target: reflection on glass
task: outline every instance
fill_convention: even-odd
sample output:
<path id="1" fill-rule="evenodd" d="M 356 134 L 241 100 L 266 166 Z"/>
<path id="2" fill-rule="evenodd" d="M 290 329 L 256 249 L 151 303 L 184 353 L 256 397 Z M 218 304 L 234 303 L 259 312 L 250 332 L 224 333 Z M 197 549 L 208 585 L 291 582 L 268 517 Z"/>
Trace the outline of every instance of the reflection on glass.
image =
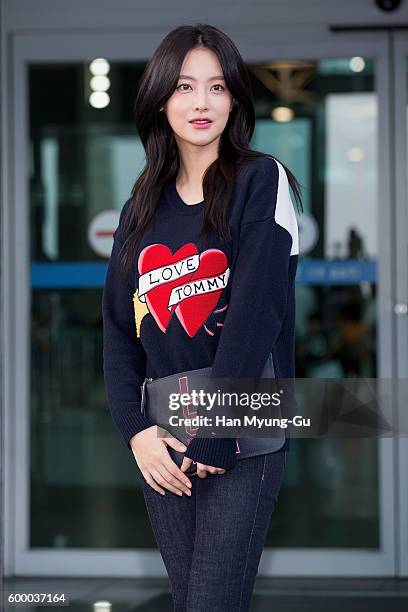
<path id="1" fill-rule="evenodd" d="M 92 74 L 87 65 L 32 65 L 29 72 L 31 156 L 30 190 L 32 285 L 31 326 L 31 515 L 30 543 L 31 547 L 100 548 L 156 548 L 139 484 L 142 477 L 111 421 L 104 391 L 102 372 L 102 327 L 100 305 L 105 266 L 109 252 L 103 257 L 88 233 L 94 218 L 103 211 L 120 211 L 143 164 L 144 154 L 133 125 L 132 104 L 143 65 L 109 64 L 109 101 L 100 109 L 90 104 Z M 306 377 L 376 376 L 376 272 L 378 221 L 376 162 L 377 149 L 376 110 L 372 61 L 363 57 L 318 61 L 281 61 L 249 66 L 255 97 L 257 120 L 252 147 L 274 154 L 290 167 L 303 185 L 305 214 L 299 218 L 301 250 L 297 280 L 297 376 Z M 269 530 L 267 545 L 287 547 L 375 548 L 379 546 L 378 461 L 376 440 L 296 440 L 292 440 L 283 488 Z M 102 241 L 116 229 L 113 222 L 98 238 Z"/>
<path id="2" fill-rule="evenodd" d="M 296 371 L 299 378 L 377 377 L 376 316 L 376 267 L 378 248 L 377 119 L 377 101 L 373 79 L 373 62 L 363 57 L 315 62 L 285 61 L 250 67 L 256 78 L 258 113 L 257 129 L 253 141 L 254 147 L 276 154 L 293 170 L 303 184 L 305 212 L 299 219 L 300 235 L 300 257 L 296 291 Z M 284 484 L 268 537 L 268 544 L 294 547 L 379 548 L 378 462 L 377 440 L 292 440 Z"/>

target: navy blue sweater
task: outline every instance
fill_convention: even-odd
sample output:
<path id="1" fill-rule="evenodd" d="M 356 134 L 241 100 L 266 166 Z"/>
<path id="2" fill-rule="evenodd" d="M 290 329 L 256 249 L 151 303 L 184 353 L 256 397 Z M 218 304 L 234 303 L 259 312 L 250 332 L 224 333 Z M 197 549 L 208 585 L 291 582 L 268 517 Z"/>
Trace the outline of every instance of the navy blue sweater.
<path id="1" fill-rule="evenodd" d="M 103 355 L 105 385 L 112 418 L 128 447 L 132 436 L 155 424 L 140 412 L 140 387 L 145 377 L 158 378 L 184 371 L 212 366 L 212 378 L 259 378 L 271 350 L 277 377 L 294 378 L 295 280 L 299 249 L 297 220 L 290 196 L 287 176 L 283 166 L 272 157 L 266 155 L 239 162 L 228 214 L 231 239 L 223 242 L 212 232 L 203 243 L 198 243 L 205 202 L 189 205 L 184 203 L 177 191 L 175 179 L 166 184 L 157 203 L 154 221 L 145 231 L 135 253 L 132 273 L 126 278 L 120 266 L 118 255 L 123 241 L 121 221 L 129 199 L 122 209 L 107 270 L 102 302 L 104 344 Z M 185 456 L 204 464 L 230 469 L 237 459 L 235 438 L 200 438 L 198 434 L 189 444 Z M 289 438 L 283 448 L 289 450 Z"/>

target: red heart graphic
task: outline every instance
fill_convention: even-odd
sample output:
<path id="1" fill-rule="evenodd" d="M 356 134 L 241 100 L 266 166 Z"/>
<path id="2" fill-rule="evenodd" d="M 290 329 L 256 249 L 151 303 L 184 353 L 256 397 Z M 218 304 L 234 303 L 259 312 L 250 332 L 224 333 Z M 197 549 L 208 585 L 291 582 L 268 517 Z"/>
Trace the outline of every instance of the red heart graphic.
<path id="1" fill-rule="evenodd" d="M 186 298 L 179 303 L 175 311 L 180 322 L 189 336 L 193 337 L 209 317 L 216 305 L 225 286 L 218 290 Z M 194 272 L 189 280 L 184 282 L 190 282 L 219 275 L 226 271 L 228 267 L 228 262 L 225 253 L 217 249 L 210 249 L 200 254 L 200 264 L 198 269 Z"/>
<path id="2" fill-rule="evenodd" d="M 196 247 L 192 242 L 181 246 L 173 255 L 169 247 L 160 243 L 147 246 L 141 251 L 138 261 L 138 266 L 139 274 L 141 275 L 161 267 L 168 265 L 173 264 L 190 256 L 199 254 Z M 160 284 L 156 288 L 152 288 L 145 294 L 146 302 L 150 312 L 154 318 L 161 331 L 165 332 L 169 323 L 171 316 L 177 305 L 173 305 L 169 311 L 168 306 L 169 298 L 172 289 L 190 280 L 192 274 L 188 273 L 180 276 L 171 281 Z"/>

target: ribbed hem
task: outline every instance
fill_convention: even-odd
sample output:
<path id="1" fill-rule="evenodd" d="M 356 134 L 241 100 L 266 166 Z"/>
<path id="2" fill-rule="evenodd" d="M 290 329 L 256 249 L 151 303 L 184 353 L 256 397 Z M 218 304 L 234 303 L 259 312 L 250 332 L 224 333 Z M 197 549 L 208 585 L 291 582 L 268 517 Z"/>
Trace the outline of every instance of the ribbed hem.
<path id="1" fill-rule="evenodd" d="M 199 438 L 195 437 L 191 441 L 188 446 L 185 456 L 197 462 L 219 468 L 230 469 L 234 467 L 236 459 L 236 442 L 235 438 Z"/>

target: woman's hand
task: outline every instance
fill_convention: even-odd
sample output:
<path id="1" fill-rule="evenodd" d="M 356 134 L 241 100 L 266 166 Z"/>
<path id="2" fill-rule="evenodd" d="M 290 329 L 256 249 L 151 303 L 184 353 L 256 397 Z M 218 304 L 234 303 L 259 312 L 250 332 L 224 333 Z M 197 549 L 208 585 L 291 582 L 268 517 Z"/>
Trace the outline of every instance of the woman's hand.
<path id="1" fill-rule="evenodd" d="M 207 472 L 214 474 L 222 474 L 226 472 L 225 468 L 220 468 L 204 464 L 197 462 L 197 476 L 201 478 L 207 477 Z M 183 460 L 182 464 L 180 468 L 183 472 L 187 470 L 190 466 L 193 460 L 185 456 Z"/>
<path id="2" fill-rule="evenodd" d="M 133 454 L 145 480 L 152 488 L 164 495 L 166 493 L 159 485 L 181 496 L 183 492 L 190 496 L 192 495 L 190 489 L 192 485 L 188 477 L 182 472 L 171 458 L 166 448 L 166 443 L 178 452 L 185 452 L 187 447 L 168 432 L 160 427 L 160 434 L 166 433 L 166 437 L 159 437 L 158 432 L 159 426 L 155 425 L 143 430 L 131 438 L 130 443 Z"/>

